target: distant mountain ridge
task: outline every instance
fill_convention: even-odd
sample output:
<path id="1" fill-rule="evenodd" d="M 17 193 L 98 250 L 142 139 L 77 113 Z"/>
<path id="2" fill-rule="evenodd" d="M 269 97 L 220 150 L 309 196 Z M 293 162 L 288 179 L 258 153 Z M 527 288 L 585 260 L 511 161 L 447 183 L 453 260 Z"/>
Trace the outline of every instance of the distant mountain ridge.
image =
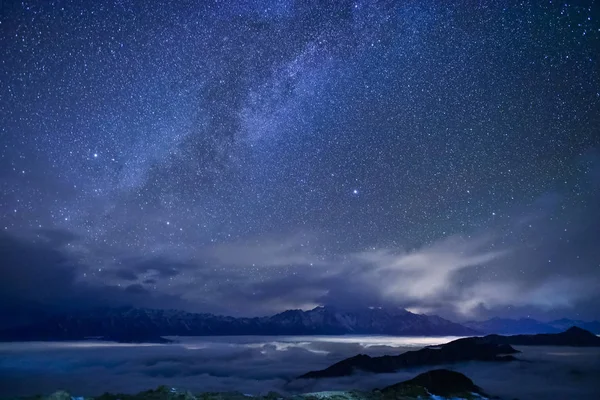
<path id="1" fill-rule="evenodd" d="M 584 347 L 600 347 L 600 337 L 591 332 L 579 327 L 573 326 L 563 332 L 557 333 L 525 334 L 504 336 L 495 334 L 474 338 L 481 343 L 489 343 L 501 345 L 543 346 L 561 346 Z"/>
<path id="2" fill-rule="evenodd" d="M 517 359 L 512 355 L 521 352 L 506 344 L 502 344 L 479 340 L 479 337 L 469 337 L 455 340 L 438 346 L 432 346 L 395 355 L 388 355 L 376 357 L 360 354 L 340 361 L 322 370 L 312 371 L 298 377 L 298 379 L 330 378 L 335 377 L 349 376 L 359 371 L 374 373 L 392 373 L 402 369 L 458 363 L 473 361 L 494 362 L 509 362 Z"/>
<path id="3" fill-rule="evenodd" d="M 521 334 L 558 333 L 574 326 L 587 330 L 596 334 L 600 334 L 600 321 L 593 321 L 589 322 L 578 320 L 574 320 L 565 318 L 548 322 L 542 322 L 529 318 L 514 319 L 496 318 L 483 321 L 468 321 L 461 324 L 465 326 L 486 334 L 506 334 L 510 335 Z"/>
<path id="4" fill-rule="evenodd" d="M 312 371 L 298 377 L 300 379 L 330 378 L 335 377 L 349 376 L 359 371 L 374 373 L 392 373 L 402 369 L 426 366 L 442 365 L 474 361 L 497 362 L 508 362 L 518 360 L 512 354 L 522 353 L 511 345 L 530 346 L 563 346 L 586 347 L 600 347 L 600 337 L 588 331 L 578 327 L 571 327 L 563 332 L 550 334 L 517 335 L 505 336 L 494 334 L 481 337 L 472 337 L 462 338 L 443 344 L 405 352 L 397 355 L 373 357 L 364 354 L 360 354 L 340 361 L 322 370 Z"/>
<path id="5" fill-rule="evenodd" d="M 130 308 L 104 308 L 52 316 L 40 322 L 31 325 L 0 331 L 0 340 L 8 341 L 45 340 L 79 340 L 88 337 L 126 337 L 128 341 L 135 341 L 136 337 L 143 341 L 149 338 L 165 336 L 272 335 L 328 335 L 351 334 L 377 334 L 407 336 L 464 336 L 478 334 L 477 331 L 437 316 L 430 316 L 412 313 L 406 310 L 397 308 L 377 308 L 373 307 L 356 310 L 343 310 L 332 307 L 318 307 L 308 311 L 298 310 L 289 310 L 269 317 L 239 318 L 209 314 L 188 313 L 183 311 Z"/>

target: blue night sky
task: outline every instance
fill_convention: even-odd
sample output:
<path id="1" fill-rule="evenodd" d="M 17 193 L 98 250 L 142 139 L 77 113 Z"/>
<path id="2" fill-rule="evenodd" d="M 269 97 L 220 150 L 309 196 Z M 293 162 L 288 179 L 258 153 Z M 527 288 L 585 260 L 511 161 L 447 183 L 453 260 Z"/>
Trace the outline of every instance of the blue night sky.
<path id="1" fill-rule="evenodd" d="M 600 303 L 600 8 L 594 1 L 332 1 L 22 1 L 0 2 L 0 273 L 0 300 L 17 307 L 41 303 L 50 308 L 127 304 L 239 315 L 261 315 L 292 308 L 310 308 L 322 304 L 345 306 L 393 306 L 460 319 L 508 316 L 599 318 Z"/>

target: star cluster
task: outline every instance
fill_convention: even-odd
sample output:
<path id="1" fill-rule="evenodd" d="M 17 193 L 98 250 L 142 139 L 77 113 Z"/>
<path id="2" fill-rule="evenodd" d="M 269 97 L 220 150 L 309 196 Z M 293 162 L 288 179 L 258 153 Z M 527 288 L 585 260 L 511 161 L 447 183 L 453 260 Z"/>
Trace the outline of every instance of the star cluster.
<path id="1" fill-rule="evenodd" d="M 251 315 L 285 308 L 351 301 L 340 285 L 362 303 L 389 303 L 453 315 L 513 309 L 585 313 L 600 303 L 588 286 L 600 280 L 599 252 L 591 242 L 599 224 L 600 140 L 600 11 L 594 2 L 506 2 L 334 1 L 330 2 L 262 1 L 93 1 L 3 1 L 1 19 L 0 184 L 0 221 L 5 238 L 51 247 L 73 263 L 72 286 L 106 287 L 132 294 L 128 301 L 160 297 L 160 305 Z M 397 283 L 412 279 L 424 294 L 434 286 L 439 292 L 424 296 Z M 361 282 L 348 279 L 349 274 L 368 279 L 370 292 L 360 293 Z M 416 264 L 424 277 L 410 275 Z M 389 267 L 396 278 L 385 282 Z"/>

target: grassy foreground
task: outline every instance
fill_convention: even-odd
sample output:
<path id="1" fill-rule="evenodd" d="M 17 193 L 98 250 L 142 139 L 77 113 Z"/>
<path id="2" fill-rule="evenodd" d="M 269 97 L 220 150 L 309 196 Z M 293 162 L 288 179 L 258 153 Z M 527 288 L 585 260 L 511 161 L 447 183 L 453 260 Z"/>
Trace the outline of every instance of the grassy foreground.
<path id="1" fill-rule="evenodd" d="M 334 391 L 318 392 L 288 396 L 284 396 L 274 392 L 261 396 L 253 396 L 235 392 L 207 392 L 196 394 L 186 391 L 182 391 L 165 386 L 161 386 L 155 389 L 141 392 L 136 394 L 116 394 L 106 393 L 96 397 L 82 397 L 74 396 L 64 391 L 58 391 L 47 396 L 42 395 L 18 398 L 18 400 L 251 400 L 373 400 L 405 400 L 428 399 L 455 399 L 480 400 L 485 398 L 476 393 L 468 392 L 454 393 L 447 397 L 430 394 L 426 388 L 414 385 L 403 385 L 394 390 L 365 392 L 357 391 Z"/>

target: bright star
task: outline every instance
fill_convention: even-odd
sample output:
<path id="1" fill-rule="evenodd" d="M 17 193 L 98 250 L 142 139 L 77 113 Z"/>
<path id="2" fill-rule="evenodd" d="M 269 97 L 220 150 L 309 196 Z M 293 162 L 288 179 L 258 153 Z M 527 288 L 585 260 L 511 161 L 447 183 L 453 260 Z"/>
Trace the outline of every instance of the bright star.
<path id="1" fill-rule="evenodd" d="M 354 189 L 353 192 L 353 194 L 356 194 L 354 195 L 358 194 L 358 190 L 356 189 Z"/>

